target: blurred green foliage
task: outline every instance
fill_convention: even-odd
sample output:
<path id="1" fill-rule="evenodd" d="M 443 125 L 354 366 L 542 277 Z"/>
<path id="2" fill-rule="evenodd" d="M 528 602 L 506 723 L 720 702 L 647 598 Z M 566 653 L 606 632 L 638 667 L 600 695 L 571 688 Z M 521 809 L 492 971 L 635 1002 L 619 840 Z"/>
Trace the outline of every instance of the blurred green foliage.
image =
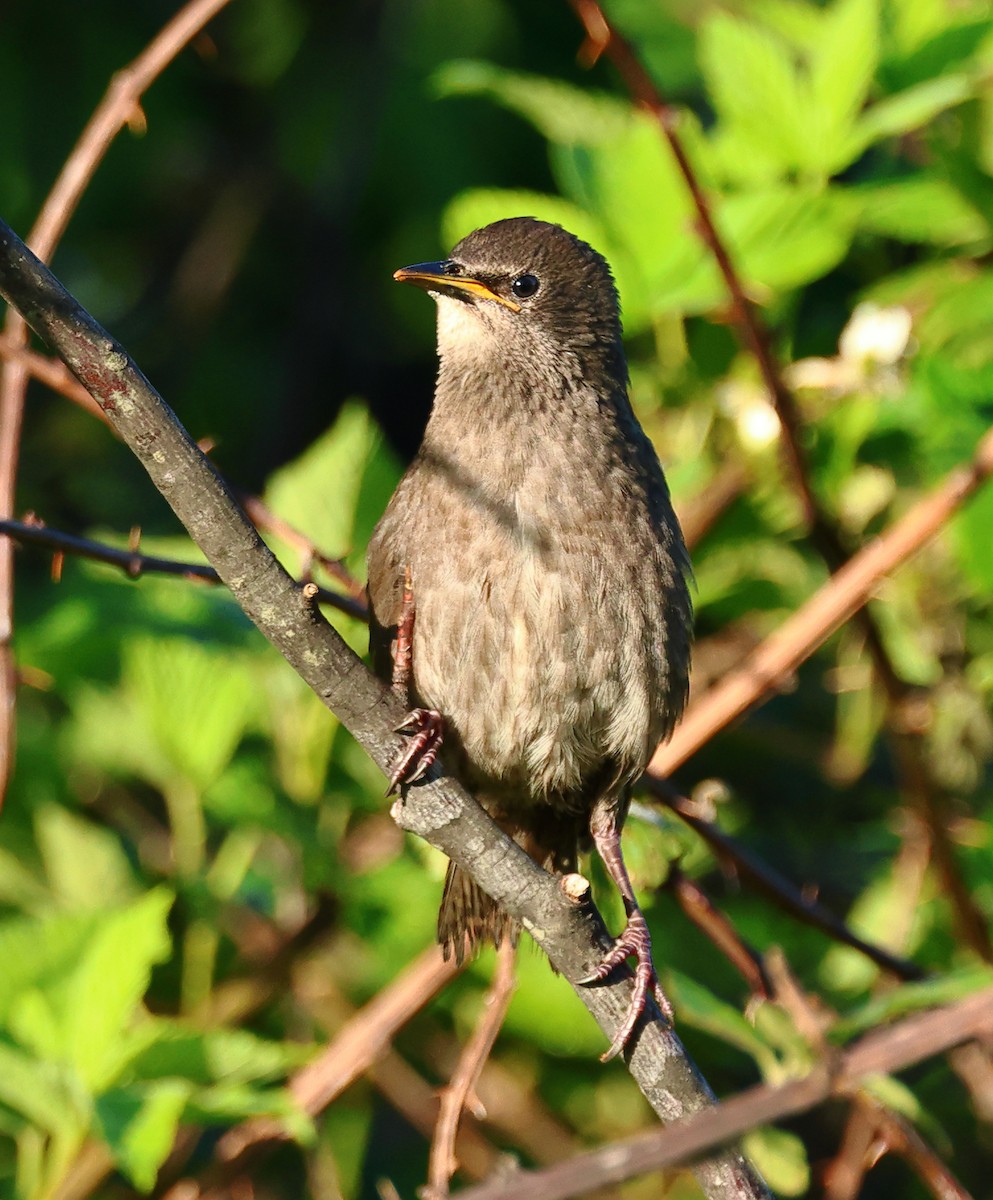
<path id="1" fill-rule="evenodd" d="M 235 484 L 260 491 L 274 511 L 361 574 L 364 545 L 424 424 L 434 371 L 431 305 L 390 283 L 395 266 L 436 256 L 473 226 L 523 212 L 562 222 L 609 255 L 622 294 L 636 408 L 662 454 L 680 511 L 698 515 L 730 469 L 741 479 L 695 546 L 699 645 L 695 686 L 701 692 L 825 581 L 778 453 L 776 417 L 727 320 L 727 298 L 674 162 L 651 118 L 633 109 L 609 67 L 577 68 L 578 29 L 567 7 L 508 0 L 320 4 L 317 0 L 237 0 L 147 93 L 142 136 L 122 133 L 98 171 L 54 263 L 69 288 L 120 337 Z M 391 826 L 378 773 L 221 591 L 170 578 L 126 579 L 92 563 L 67 561 L 58 587 L 35 550 L 19 555 L 16 646 L 20 668 L 18 766 L 0 828 L 0 1192 L 24 1200 L 149 1194 L 181 1128 L 197 1132 L 161 1179 L 203 1170 L 222 1130 L 252 1115 L 277 1117 L 292 1137 L 255 1181 L 264 1195 L 372 1198 L 383 1175 L 411 1197 L 427 1163 L 410 1084 L 392 1067 L 349 1089 L 315 1125 L 292 1104 L 285 1079 L 431 940 L 444 862 Z M 993 16 L 981 0 L 659 0 L 616 0 L 606 7 L 679 111 L 678 128 L 748 292 L 763 307 L 801 408 L 814 488 L 853 548 L 882 531 L 971 451 L 993 418 Z M 791 879 L 811 886 L 863 935 L 923 964 L 936 978 L 896 988 L 869 961 L 724 878 L 710 851 L 672 817 L 632 818 L 626 835 L 682 1033 L 719 1093 L 807 1071 L 818 1053 L 783 1007 L 748 1001 L 747 987 L 665 890 L 668 863 L 676 857 L 760 951 L 778 947 L 838 1043 L 908 1011 L 974 991 L 989 977 L 930 858 L 924 823 L 885 728 L 904 717 L 919 746 L 964 887 L 983 923 L 993 911 L 991 493 L 988 488 L 879 593 L 874 609 L 888 652 L 920 711 L 889 715 L 858 632 L 844 629 L 769 703 L 696 756 L 679 775 L 684 789 L 723 779 L 716 820 Z M 15 3 L 0 38 L 0 190 L 4 217 L 24 233 L 112 73 L 138 53 L 175 9 L 167 2 Z M 560 1141 L 531 1144 L 495 1113 L 488 1137 L 526 1162 L 618 1137 L 652 1120 L 622 1068 L 596 1062 L 603 1040 L 567 987 L 528 949 L 496 1057 L 508 1105 L 551 1122 Z M 93 418 L 33 384 L 24 436 L 19 504 L 52 524 L 124 545 L 131 525 L 144 527 L 143 549 L 186 559 L 196 554 L 126 452 Z M 968 1087 L 937 1059 L 875 1088 L 873 1097 L 915 1124 L 974 1192 L 989 1187 L 991 1131 Z M 492 959 L 486 955 L 409 1023 L 396 1042 L 402 1057 L 436 1087 L 477 1018 Z M 747 1146 L 781 1196 L 805 1195 L 837 1151 L 845 1114 L 840 1105 L 749 1137 Z M 889 1157 L 867 1177 L 865 1197 L 926 1195 L 909 1167 Z M 291 571 L 307 569 L 298 549 L 272 538 Z M 363 649 L 361 624 L 335 618 L 349 643 Z M 660 1194 L 657 1178 L 627 1185 L 630 1198 Z M 697 1194 L 681 1175 L 670 1195 Z"/>

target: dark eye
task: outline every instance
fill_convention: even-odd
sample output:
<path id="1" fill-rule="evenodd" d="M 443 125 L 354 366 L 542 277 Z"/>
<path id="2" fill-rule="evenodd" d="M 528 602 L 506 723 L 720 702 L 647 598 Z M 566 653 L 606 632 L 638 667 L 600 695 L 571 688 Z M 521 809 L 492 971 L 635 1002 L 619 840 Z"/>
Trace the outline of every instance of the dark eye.
<path id="1" fill-rule="evenodd" d="M 531 274 L 523 274 L 515 279 L 511 286 L 511 290 L 514 296 L 520 299 L 528 299 L 534 296 L 538 292 L 540 285 L 539 279 L 535 276 Z"/>

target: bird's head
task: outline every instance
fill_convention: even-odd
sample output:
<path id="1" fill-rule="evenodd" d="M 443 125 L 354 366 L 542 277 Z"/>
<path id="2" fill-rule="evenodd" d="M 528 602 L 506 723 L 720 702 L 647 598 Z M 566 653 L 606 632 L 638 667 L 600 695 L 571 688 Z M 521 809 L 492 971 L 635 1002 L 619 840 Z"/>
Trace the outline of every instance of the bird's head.
<path id="1" fill-rule="evenodd" d="M 398 281 L 416 284 L 433 296 L 439 306 L 439 348 L 443 361 L 458 365 L 482 367 L 494 357 L 544 367 L 565 356 L 578 360 L 587 369 L 594 364 L 614 375 L 625 374 L 617 293 L 607 261 L 587 244 L 559 226 L 527 217 L 504 219 L 474 231 L 456 245 L 447 259 L 401 268 L 394 276 Z"/>

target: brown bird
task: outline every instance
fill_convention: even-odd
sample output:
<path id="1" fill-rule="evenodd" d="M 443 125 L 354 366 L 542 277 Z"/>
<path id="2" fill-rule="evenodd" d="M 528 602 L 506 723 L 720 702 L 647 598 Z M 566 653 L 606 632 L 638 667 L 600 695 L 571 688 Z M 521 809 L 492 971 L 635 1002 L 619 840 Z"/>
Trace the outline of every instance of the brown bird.
<path id="1" fill-rule="evenodd" d="M 632 787 L 659 741 L 669 736 L 686 702 L 691 637 L 688 557 L 657 456 L 630 407 L 617 294 L 607 261 L 588 245 L 558 226 L 522 216 L 497 222 L 466 236 L 446 260 L 402 268 L 394 278 L 423 287 L 437 301 L 440 368 L 432 411 L 420 449 L 373 534 L 368 556 L 371 644 L 376 672 L 404 688 L 416 707 L 404 727 L 413 737 L 390 783 L 409 783 L 427 771 L 443 738 L 446 762 L 506 832 L 542 866 L 560 872 L 575 870 L 578 850 L 592 840 L 624 900 L 627 926 L 588 983 L 602 980 L 633 955 L 637 990 L 626 1020 L 605 1057 L 612 1057 L 630 1040 L 650 990 L 669 1014 L 652 962 L 650 937 L 622 858 L 620 837 Z M 517 925 L 461 869 L 450 863 L 438 923 L 439 942 L 460 961 L 483 941 L 517 937 Z"/>

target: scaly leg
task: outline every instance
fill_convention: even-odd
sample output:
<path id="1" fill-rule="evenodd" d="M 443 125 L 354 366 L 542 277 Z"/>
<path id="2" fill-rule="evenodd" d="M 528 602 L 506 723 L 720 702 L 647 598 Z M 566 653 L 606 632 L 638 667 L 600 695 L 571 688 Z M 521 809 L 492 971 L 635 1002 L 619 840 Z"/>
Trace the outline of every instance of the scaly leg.
<path id="1" fill-rule="evenodd" d="M 409 704 L 412 673 L 413 634 L 415 614 L 411 567 L 407 565 L 404 569 L 401 609 L 397 624 L 397 633 L 393 648 L 392 688 L 405 704 Z"/>
<path id="2" fill-rule="evenodd" d="M 440 713 L 434 710 L 414 708 L 397 728 L 395 732 L 410 733 L 412 737 L 390 774 L 386 796 L 392 795 L 401 785 L 408 785 L 423 777 L 434 763 L 442 744 L 444 735 L 444 721 Z M 409 703 L 412 676 L 413 638 L 415 607 L 410 566 L 405 566 L 402 601 L 393 653 L 392 689 L 405 703 Z"/>
<path id="3" fill-rule="evenodd" d="M 608 953 L 593 973 L 581 982 L 587 984 L 601 982 L 630 957 L 636 958 L 634 993 L 625 1019 L 607 1052 L 601 1056 L 603 1062 L 611 1060 L 627 1046 L 642 1015 L 650 991 L 666 1019 L 672 1020 L 673 1010 L 660 985 L 652 958 L 651 938 L 647 923 L 638 905 L 622 854 L 618 808 L 608 804 L 598 804 L 591 818 L 591 833 L 598 852 L 608 871 L 621 893 L 627 918 L 626 926 Z"/>

